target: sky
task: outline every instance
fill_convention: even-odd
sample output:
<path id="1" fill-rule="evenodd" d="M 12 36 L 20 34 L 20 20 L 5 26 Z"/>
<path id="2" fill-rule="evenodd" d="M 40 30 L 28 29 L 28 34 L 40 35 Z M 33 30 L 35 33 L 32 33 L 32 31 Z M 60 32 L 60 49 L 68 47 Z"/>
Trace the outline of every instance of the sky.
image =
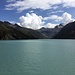
<path id="1" fill-rule="evenodd" d="M 70 22 L 71 22 L 75 21 L 75 0 L 1 0 L 0 3 L 0 20 L 3 21 L 8 21 L 12 23 L 16 23 L 23 27 L 25 27 L 34 29 L 38 29 L 42 27 L 48 28 L 52 28 L 61 23 L 65 24 L 64 25 Z"/>

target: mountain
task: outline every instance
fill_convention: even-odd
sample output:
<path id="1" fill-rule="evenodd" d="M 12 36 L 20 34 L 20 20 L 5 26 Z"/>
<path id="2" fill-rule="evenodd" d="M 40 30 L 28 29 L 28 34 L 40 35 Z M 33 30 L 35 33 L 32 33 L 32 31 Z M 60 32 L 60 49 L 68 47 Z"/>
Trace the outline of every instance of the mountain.
<path id="1" fill-rule="evenodd" d="M 59 25 L 54 28 L 43 28 L 36 30 L 28 29 L 30 28 L 20 27 L 20 26 L 16 24 L 12 24 L 6 21 L 2 22 L 1 20 L 0 22 L 0 40 L 16 40 L 29 39 L 50 39 L 54 37 L 62 28 L 64 26 L 60 25 Z"/>
<path id="2" fill-rule="evenodd" d="M 75 22 L 72 22 L 68 24 L 63 27 L 58 34 L 53 37 L 53 39 L 75 39 Z"/>
<path id="3" fill-rule="evenodd" d="M 62 28 L 58 28 L 58 26 L 54 28 L 42 28 L 38 30 L 38 31 L 44 35 L 46 37 L 50 39 L 51 38 L 57 34 L 61 29 Z"/>
<path id="4" fill-rule="evenodd" d="M 0 21 L 0 40 L 12 40 L 16 39 L 14 40 L 18 39 L 16 40 L 21 39 L 39 39 L 43 38 L 41 39 L 45 38 L 47 38 L 39 32 L 35 30 L 30 29 L 21 27 L 20 26 L 16 24 L 12 24 L 8 22 L 4 21 L 5 22 Z"/>

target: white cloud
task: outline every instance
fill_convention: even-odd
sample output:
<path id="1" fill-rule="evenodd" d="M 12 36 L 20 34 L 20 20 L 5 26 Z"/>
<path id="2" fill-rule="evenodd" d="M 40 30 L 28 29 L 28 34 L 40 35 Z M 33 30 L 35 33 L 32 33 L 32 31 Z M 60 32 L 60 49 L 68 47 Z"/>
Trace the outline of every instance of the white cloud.
<path id="1" fill-rule="evenodd" d="M 66 12 L 64 14 L 63 12 L 62 19 L 63 17 L 62 21 L 65 25 L 66 24 L 70 22 L 73 22 L 74 21 L 71 14 L 70 14 Z"/>
<path id="2" fill-rule="evenodd" d="M 61 15 L 63 16 L 54 15 L 48 16 L 50 17 L 45 17 L 42 19 L 47 20 L 53 20 L 55 22 L 61 22 L 65 24 L 70 23 L 68 22 L 73 22 L 75 19 L 72 18 L 72 15 L 66 12 Z"/>
<path id="3" fill-rule="evenodd" d="M 8 22 L 12 24 L 16 24 L 16 21 L 4 20 L 2 20 Z"/>
<path id="4" fill-rule="evenodd" d="M 58 6 L 52 6 L 52 9 L 58 9 L 60 7 Z"/>
<path id="5" fill-rule="evenodd" d="M 15 24 L 18 24 L 20 26 L 22 25 L 18 22 Z"/>
<path id="6" fill-rule="evenodd" d="M 57 25 L 59 24 L 57 24 L 48 23 L 43 27 L 48 28 L 53 28 Z"/>
<path id="7" fill-rule="evenodd" d="M 42 16 L 39 16 L 34 13 L 31 14 L 27 13 L 26 16 L 22 16 L 18 19 L 20 19 L 21 26 L 24 27 L 30 28 L 33 29 L 37 29 L 41 28 L 44 23 L 42 19 L 43 19 Z"/>
<path id="8" fill-rule="evenodd" d="M 18 12 L 20 12 L 26 9 L 32 8 L 33 9 L 38 9 L 36 8 L 46 10 L 47 9 L 51 9 L 52 7 L 52 5 L 57 4 L 58 4 L 62 1 L 60 0 L 24 0 L 20 1 L 16 1 L 15 3 L 12 3 L 12 2 L 5 6 L 7 7 L 5 8 L 6 10 L 11 9 L 11 11 L 13 7 L 13 9 L 17 9 Z M 56 8 L 58 6 L 53 7 Z"/>
<path id="9" fill-rule="evenodd" d="M 75 7 L 75 0 L 62 0 L 63 6 L 64 7 Z"/>
<path id="10" fill-rule="evenodd" d="M 65 12 L 63 10 L 59 10 L 57 11 L 53 11 L 50 13 L 54 14 L 56 13 Z"/>
<path id="11" fill-rule="evenodd" d="M 72 18 L 72 15 L 66 12 L 64 13 L 60 16 L 54 15 L 49 16 L 51 17 L 45 17 L 39 16 L 34 13 L 29 14 L 28 12 L 25 16 L 22 16 L 18 19 L 20 19 L 20 24 L 19 25 L 23 27 L 34 29 L 38 29 L 42 27 L 49 28 L 53 28 L 57 25 L 59 24 L 47 23 L 44 22 L 49 19 L 51 20 L 55 20 L 53 21 L 58 22 L 62 23 L 60 22 L 64 23 L 64 25 L 70 22 L 73 22 L 75 19 Z"/>
<path id="12" fill-rule="evenodd" d="M 49 20 L 47 19 L 53 20 L 57 22 L 61 21 L 62 19 L 62 17 L 60 16 L 54 15 L 52 15 L 48 17 L 44 17 L 44 20 Z"/>
<path id="13" fill-rule="evenodd" d="M 32 10 L 28 12 L 32 13 L 35 11 Z"/>
<path id="14" fill-rule="evenodd" d="M 28 13 L 24 16 L 22 16 L 18 19 L 20 19 L 20 24 L 18 23 L 20 26 L 33 29 L 40 29 L 42 27 L 49 28 L 53 28 L 58 24 L 47 23 L 46 25 L 44 21 L 43 22 L 43 17 L 41 16 L 39 16 L 34 13 L 30 14 Z"/>
<path id="15" fill-rule="evenodd" d="M 61 15 L 63 16 L 53 15 L 52 15 L 48 17 L 45 17 L 42 19 L 46 20 L 51 19 L 49 20 L 54 20 L 56 22 L 60 22 L 61 24 L 61 22 L 65 25 L 71 22 L 75 21 L 75 19 L 72 18 L 72 15 L 66 12 Z M 59 24 L 57 24 L 48 23 L 44 26 L 48 28 L 53 28 L 57 25 Z"/>
<path id="16" fill-rule="evenodd" d="M 6 0 L 9 2 L 11 3 L 9 3 L 7 4 L 5 9 L 7 10 L 12 9 L 10 10 L 17 9 L 18 12 L 20 12 L 26 9 L 32 8 L 33 9 L 38 9 L 36 8 L 45 10 L 48 9 L 57 9 L 59 4 L 62 4 L 63 7 L 75 7 L 75 0 Z M 16 2 L 12 3 L 14 1 Z"/>

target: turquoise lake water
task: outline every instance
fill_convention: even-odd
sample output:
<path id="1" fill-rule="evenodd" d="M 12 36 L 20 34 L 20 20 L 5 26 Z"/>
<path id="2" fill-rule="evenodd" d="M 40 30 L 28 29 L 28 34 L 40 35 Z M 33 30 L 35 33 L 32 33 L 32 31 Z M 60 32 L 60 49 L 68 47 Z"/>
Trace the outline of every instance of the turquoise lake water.
<path id="1" fill-rule="evenodd" d="M 43 39 L 45 40 L 21 40 L 15 41 L 17 40 L 13 41 L 0 41 L 0 75 L 75 75 L 75 40 L 47 40 Z"/>

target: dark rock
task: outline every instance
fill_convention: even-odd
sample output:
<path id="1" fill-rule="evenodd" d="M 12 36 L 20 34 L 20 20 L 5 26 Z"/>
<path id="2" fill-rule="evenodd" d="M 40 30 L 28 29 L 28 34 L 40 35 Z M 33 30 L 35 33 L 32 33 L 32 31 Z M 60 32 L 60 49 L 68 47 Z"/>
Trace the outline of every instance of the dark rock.
<path id="1" fill-rule="evenodd" d="M 63 27 L 58 34 L 53 37 L 55 39 L 75 39 L 75 22 L 72 22 L 68 24 Z"/>
<path id="2" fill-rule="evenodd" d="M 0 40 L 11 40 L 16 39 L 14 40 L 23 39 L 38 39 L 45 38 L 41 33 L 35 30 L 30 29 L 21 27 L 18 25 L 17 24 L 15 25 L 5 21 L 4 22 L 0 21 Z"/>
<path id="3" fill-rule="evenodd" d="M 46 37 L 50 39 L 51 38 L 57 34 L 61 29 L 62 28 L 42 28 L 38 30 L 38 31 L 44 35 Z"/>

